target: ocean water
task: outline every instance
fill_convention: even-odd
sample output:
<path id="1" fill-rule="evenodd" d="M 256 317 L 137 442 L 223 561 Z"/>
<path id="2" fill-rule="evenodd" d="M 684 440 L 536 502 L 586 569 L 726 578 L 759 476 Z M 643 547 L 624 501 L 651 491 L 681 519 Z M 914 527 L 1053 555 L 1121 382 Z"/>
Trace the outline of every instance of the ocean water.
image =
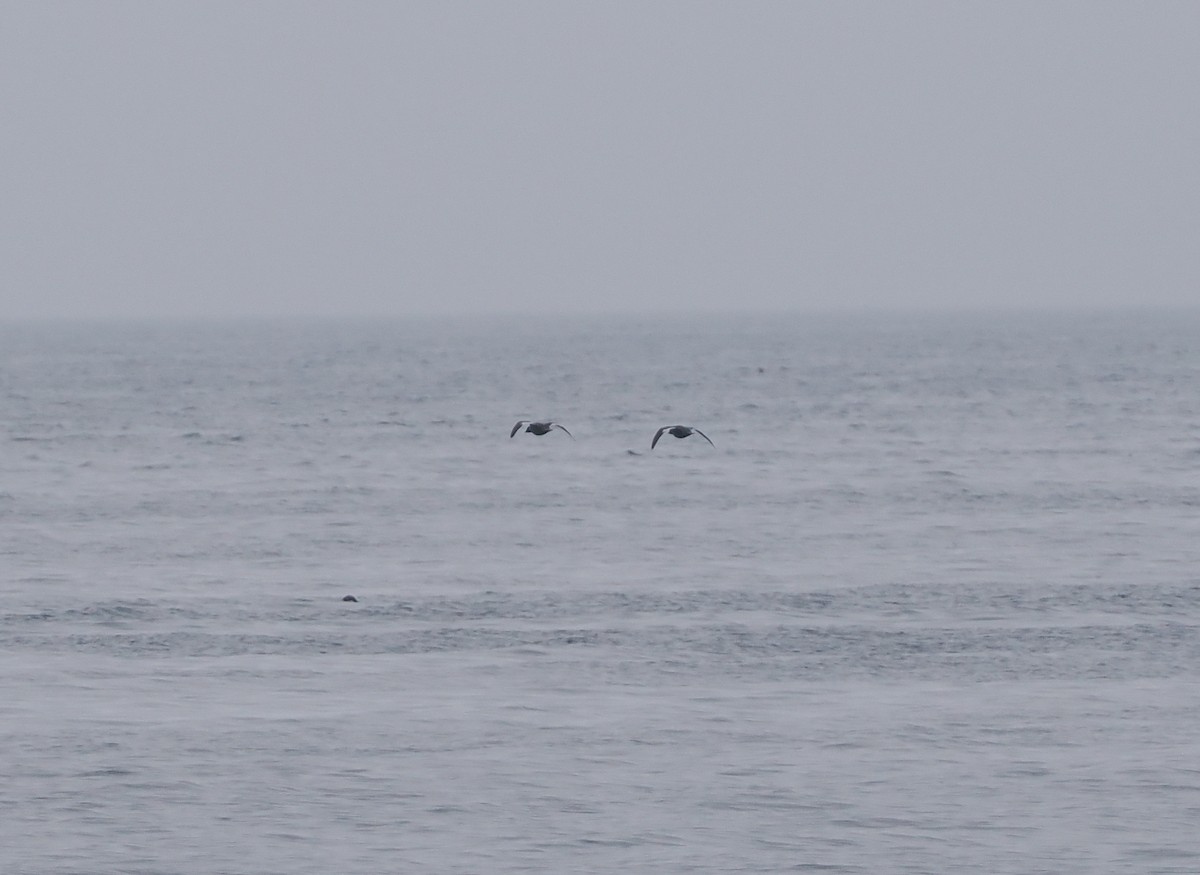
<path id="1" fill-rule="evenodd" d="M 0 859 L 2 873 L 779 873 L 1198 873 L 1200 865 L 1200 312 L 475 321 L 10 324 L 0 327 Z M 553 417 L 573 433 L 510 437 L 513 422 Z M 656 428 L 677 423 L 699 426 L 713 440 L 665 438 L 650 451 Z"/>

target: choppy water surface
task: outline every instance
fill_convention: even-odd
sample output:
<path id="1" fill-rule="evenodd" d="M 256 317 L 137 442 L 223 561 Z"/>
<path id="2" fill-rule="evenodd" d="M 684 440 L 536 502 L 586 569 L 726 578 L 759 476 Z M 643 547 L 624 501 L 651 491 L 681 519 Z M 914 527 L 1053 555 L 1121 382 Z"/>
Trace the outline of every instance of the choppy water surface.
<path id="1" fill-rule="evenodd" d="M 1200 870 L 1200 632 L 1200 315 L 1128 314 L 389 324 L 5 325 L 0 337 L 0 870 L 17 873 L 739 872 L 1193 873 Z M 574 433 L 538 437 L 507 432 L 518 418 L 557 418 Z M 666 437 L 650 452 L 653 431 L 674 422 L 700 426 L 717 445 Z"/>

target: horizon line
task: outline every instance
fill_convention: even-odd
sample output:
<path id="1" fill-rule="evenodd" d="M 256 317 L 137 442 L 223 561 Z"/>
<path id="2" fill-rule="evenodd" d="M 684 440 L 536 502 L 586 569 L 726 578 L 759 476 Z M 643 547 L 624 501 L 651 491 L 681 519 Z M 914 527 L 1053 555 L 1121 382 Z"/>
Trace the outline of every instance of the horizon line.
<path id="1" fill-rule="evenodd" d="M 665 308 L 598 310 L 534 310 L 516 309 L 465 311 L 421 311 L 399 312 L 373 311 L 324 312 L 162 313 L 94 313 L 76 314 L 56 313 L 0 314 L 0 325 L 47 323 L 159 324 L 261 322 L 295 323 L 384 321 L 388 322 L 473 321 L 498 320 L 575 321 L 597 319 L 629 320 L 800 317 L 947 316 L 1112 314 L 1200 312 L 1200 304 L 1124 304 L 1045 304 L 936 306 L 924 305 L 821 307 L 703 308 L 694 309 Z"/>

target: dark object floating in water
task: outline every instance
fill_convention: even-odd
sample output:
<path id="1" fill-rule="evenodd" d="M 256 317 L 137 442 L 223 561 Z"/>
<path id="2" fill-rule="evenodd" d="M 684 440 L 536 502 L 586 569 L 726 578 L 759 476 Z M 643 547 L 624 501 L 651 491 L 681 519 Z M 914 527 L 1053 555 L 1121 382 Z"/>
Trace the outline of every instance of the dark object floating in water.
<path id="1" fill-rule="evenodd" d="M 545 435 L 553 429 L 559 429 L 565 432 L 574 440 L 573 435 L 561 425 L 552 421 L 539 422 L 526 420 L 521 420 L 514 425 L 510 434 L 510 440 L 520 430 L 522 425 L 528 425 L 524 430 L 529 433 L 539 436 Z"/>
<path id="2" fill-rule="evenodd" d="M 679 425 L 673 426 L 662 426 L 656 433 L 652 441 L 651 447 L 652 451 L 664 432 L 678 438 L 685 438 L 695 433 L 702 437 L 715 448 L 715 444 L 702 431 L 693 427 Z"/>
<path id="3" fill-rule="evenodd" d="M 358 599 L 353 595 L 347 595 L 342 598 L 342 602 L 358 602 Z"/>

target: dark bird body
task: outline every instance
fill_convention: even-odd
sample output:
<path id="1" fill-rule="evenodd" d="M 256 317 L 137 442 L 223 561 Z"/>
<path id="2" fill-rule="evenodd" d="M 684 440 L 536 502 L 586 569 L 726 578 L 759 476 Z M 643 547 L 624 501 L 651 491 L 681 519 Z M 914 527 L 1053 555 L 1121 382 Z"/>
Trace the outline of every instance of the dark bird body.
<path id="1" fill-rule="evenodd" d="M 697 434 L 704 438 L 709 444 L 715 447 L 715 444 L 702 432 L 698 429 L 692 427 L 680 425 L 662 426 L 656 433 L 651 444 L 652 451 L 664 432 L 680 439 L 685 438 L 693 434 Z"/>
<path id="2" fill-rule="evenodd" d="M 566 433 L 574 440 L 573 436 L 566 428 L 559 424 L 551 421 L 538 422 L 525 420 L 521 420 L 514 425 L 510 433 L 510 440 L 520 430 L 522 425 L 526 425 L 524 431 L 538 436 L 542 436 L 554 429 L 559 429 Z"/>

